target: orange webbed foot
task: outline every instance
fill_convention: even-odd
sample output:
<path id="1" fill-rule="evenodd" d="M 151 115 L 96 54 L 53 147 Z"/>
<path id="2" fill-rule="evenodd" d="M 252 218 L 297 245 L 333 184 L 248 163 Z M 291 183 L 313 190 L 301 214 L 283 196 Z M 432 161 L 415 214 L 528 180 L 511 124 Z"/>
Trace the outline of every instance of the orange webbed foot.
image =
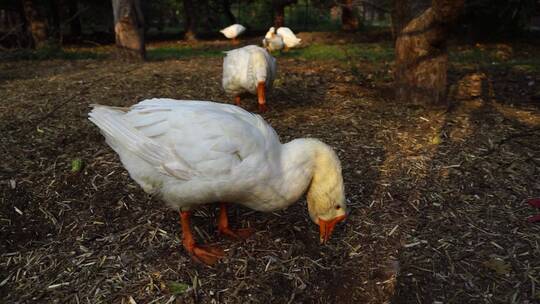
<path id="1" fill-rule="evenodd" d="M 221 248 L 205 245 L 195 245 L 189 250 L 192 257 L 195 261 L 211 266 L 216 265 L 217 261 L 225 256 L 225 252 Z"/>
<path id="2" fill-rule="evenodd" d="M 224 235 L 232 239 L 239 240 L 245 240 L 252 236 L 255 232 L 256 230 L 253 228 L 230 229 L 228 229 L 230 228 L 220 228 L 219 230 L 220 234 Z"/>

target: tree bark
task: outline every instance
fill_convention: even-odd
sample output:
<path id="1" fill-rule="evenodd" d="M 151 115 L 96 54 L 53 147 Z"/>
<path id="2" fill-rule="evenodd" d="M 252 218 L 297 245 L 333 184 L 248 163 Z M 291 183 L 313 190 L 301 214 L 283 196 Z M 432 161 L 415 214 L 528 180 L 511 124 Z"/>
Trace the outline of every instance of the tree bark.
<path id="1" fill-rule="evenodd" d="M 228 20 L 229 24 L 236 24 L 237 22 L 236 18 L 232 12 L 230 6 L 231 8 L 230 1 L 228 0 L 223 0 L 222 2 L 224 14 Z"/>
<path id="2" fill-rule="evenodd" d="M 396 95 L 398 101 L 416 104 L 427 104 L 446 105 L 447 72 L 448 58 L 446 44 L 450 23 L 457 18 L 464 4 L 464 0 L 432 0 L 432 6 L 410 21 L 402 25 L 395 43 L 396 67 L 395 75 Z M 408 14 L 402 14 L 401 20 L 407 20 Z"/>
<path id="3" fill-rule="evenodd" d="M 70 19 L 70 32 L 73 37 L 80 37 L 82 34 L 82 28 L 80 19 L 79 14 L 78 1 L 76 0 L 68 0 L 68 10 L 69 14 L 68 18 Z"/>
<path id="4" fill-rule="evenodd" d="M 134 59 L 145 60 L 144 24 L 144 20 L 142 12 L 140 8 L 140 4 L 139 0 L 112 0 L 114 16 L 117 49 L 120 57 L 126 59 Z"/>
<path id="5" fill-rule="evenodd" d="M 354 10 L 355 6 L 353 4 L 353 0 L 345 0 L 342 6 L 342 13 L 341 17 L 342 21 L 342 30 L 347 31 L 356 31 L 358 28 L 359 24 L 357 16 L 355 15 Z"/>
<path id="6" fill-rule="evenodd" d="M 31 34 L 33 43 L 31 44 L 35 48 L 40 48 L 44 47 L 47 43 L 48 35 L 48 27 L 47 22 L 39 8 L 35 4 L 33 0 L 23 0 L 23 7 L 25 18 L 27 22 L 28 30 Z"/>
<path id="7" fill-rule="evenodd" d="M 185 32 L 184 39 L 189 41 L 192 40 L 196 40 L 196 18 L 194 6 L 192 0 L 183 0 L 184 7 L 185 25 Z"/>

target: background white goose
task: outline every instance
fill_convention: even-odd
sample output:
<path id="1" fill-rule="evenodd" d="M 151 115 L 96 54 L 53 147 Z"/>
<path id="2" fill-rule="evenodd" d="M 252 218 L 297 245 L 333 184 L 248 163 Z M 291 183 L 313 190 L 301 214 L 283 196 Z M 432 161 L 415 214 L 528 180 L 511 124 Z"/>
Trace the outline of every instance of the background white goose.
<path id="1" fill-rule="evenodd" d="M 272 26 L 266 34 L 265 37 L 262 41 L 263 46 L 270 52 L 283 50 L 282 49 L 284 48 L 284 43 L 283 38 L 279 35 L 275 33 L 275 28 L 273 27 Z"/>
<path id="2" fill-rule="evenodd" d="M 267 212 L 285 208 L 294 203 L 307 191 L 307 205 L 310 217 L 319 227 L 321 244 L 328 240 L 336 224 L 345 219 L 346 209 L 343 182 L 339 159 L 330 147 L 315 139 L 297 139 L 282 145 L 275 131 L 259 116 L 232 105 L 200 101 L 183 101 L 168 99 L 149 99 L 128 108 L 123 108 L 95 105 L 88 118 L 99 127 L 107 142 L 117 153 L 132 178 L 148 193 L 156 194 L 171 207 L 180 211 L 184 246 L 194 259 L 212 265 L 225 253 L 218 248 L 196 245 L 190 227 L 190 209 L 203 204 L 221 202 L 218 229 L 223 234 L 239 238 L 247 237 L 251 230 L 234 230 L 229 228 L 225 203 L 237 203 L 256 210 Z"/>
<path id="3" fill-rule="evenodd" d="M 275 58 L 270 55 L 266 50 L 258 46 L 253 45 L 249 45 L 244 47 L 232 50 L 227 52 L 223 62 L 222 86 L 227 93 L 234 96 L 236 105 L 240 105 L 241 95 L 245 93 L 257 94 L 258 98 L 259 109 L 262 113 L 266 111 L 266 90 L 271 89 L 276 75 L 277 66 Z"/>
<path id="4" fill-rule="evenodd" d="M 281 27 L 277 29 L 277 34 L 281 36 L 282 36 L 285 45 L 285 49 L 297 47 L 301 42 L 301 39 L 296 37 L 295 35 L 290 28 L 286 27 Z"/>
<path id="5" fill-rule="evenodd" d="M 233 24 L 219 31 L 227 38 L 232 40 L 234 45 L 239 43 L 238 36 L 240 36 L 246 29 L 245 27 L 240 24 Z"/>

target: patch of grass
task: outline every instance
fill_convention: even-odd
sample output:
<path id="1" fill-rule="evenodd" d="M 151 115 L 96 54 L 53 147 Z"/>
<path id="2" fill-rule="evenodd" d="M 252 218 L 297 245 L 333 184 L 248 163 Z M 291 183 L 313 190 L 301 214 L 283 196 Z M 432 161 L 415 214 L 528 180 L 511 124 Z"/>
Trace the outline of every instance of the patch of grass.
<path id="1" fill-rule="evenodd" d="M 488 49 L 471 48 L 463 50 L 449 50 L 449 59 L 451 63 L 456 63 L 470 65 L 478 65 L 484 67 L 510 69 L 521 72 L 527 72 L 531 73 L 540 72 L 540 57 L 534 56 L 525 57 L 522 55 L 511 55 L 508 59 L 498 54 L 496 49 Z"/>
<path id="2" fill-rule="evenodd" d="M 177 59 L 195 57 L 223 57 L 225 49 L 205 48 L 195 48 L 187 46 L 168 46 L 166 47 L 162 47 L 147 49 L 147 59 L 152 60 L 158 60 Z"/>
<path id="3" fill-rule="evenodd" d="M 0 53 L 0 60 L 16 61 L 19 60 L 40 60 L 61 59 L 70 60 L 93 59 L 97 59 L 105 57 L 105 54 L 97 52 L 77 49 L 63 49 L 59 47 L 45 47 L 37 50 L 27 49 L 19 49 L 11 51 Z"/>
<path id="4" fill-rule="evenodd" d="M 340 61 L 353 60 L 359 60 L 372 62 L 381 61 L 388 61 L 393 60 L 394 54 L 394 50 L 391 44 L 381 43 L 363 43 L 361 44 L 331 45 L 321 44 L 315 44 L 299 49 L 294 49 L 284 54 L 284 56 L 297 57 L 303 58 L 309 60 L 336 60 Z"/>

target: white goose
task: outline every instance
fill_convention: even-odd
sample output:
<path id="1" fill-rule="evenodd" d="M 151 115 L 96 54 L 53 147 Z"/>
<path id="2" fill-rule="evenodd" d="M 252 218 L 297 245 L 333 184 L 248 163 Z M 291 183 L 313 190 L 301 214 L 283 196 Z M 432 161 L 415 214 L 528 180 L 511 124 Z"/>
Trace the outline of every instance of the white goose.
<path id="1" fill-rule="evenodd" d="M 128 108 L 124 108 L 95 105 L 88 118 L 99 127 L 107 142 L 117 153 L 132 178 L 148 193 L 156 194 L 171 207 L 180 211 L 183 234 L 183 245 L 195 260 L 211 265 L 225 254 L 220 248 L 196 245 L 190 227 L 190 209 L 204 204 L 220 202 L 220 211 L 217 229 L 223 234 L 237 238 L 245 238 L 253 232 L 248 229 L 233 230 L 229 227 L 225 203 L 235 203 L 260 211 L 267 212 L 286 208 L 295 202 L 307 191 L 307 206 L 310 217 L 320 228 L 320 239 L 322 244 L 328 240 L 336 224 L 344 220 L 346 215 L 344 189 L 339 159 L 330 147 L 316 139 L 297 139 L 282 145 L 275 131 L 260 117 L 233 105 L 199 101 L 184 101 L 169 99 L 148 99 Z"/>
<path id="2" fill-rule="evenodd" d="M 286 27 L 281 27 L 277 29 L 277 34 L 281 36 L 282 36 L 285 46 L 286 49 L 293 48 L 297 46 L 301 43 L 301 39 L 296 37 L 295 35 L 290 28 Z"/>
<path id="3" fill-rule="evenodd" d="M 273 27 L 272 26 L 266 34 L 265 37 L 262 41 L 263 46 L 270 52 L 277 51 L 281 51 L 284 47 L 284 43 L 283 38 L 279 35 L 275 33 L 275 28 Z"/>
<path id="4" fill-rule="evenodd" d="M 276 73 L 277 67 L 275 58 L 262 48 L 254 45 L 249 45 L 244 47 L 232 50 L 227 52 L 223 62 L 222 86 L 227 93 L 234 96 L 236 105 L 240 105 L 241 95 L 245 93 L 257 94 L 258 98 L 259 109 L 262 113 L 266 111 L 266 91 L 272 88 Z"/>
<path id="5" fill-rule="evenodd" d="M 220 30 L 220 31 L 226 38 L 231 39 L 232 39 L 234 45 L 239 43 L 238 38 L 238 36 L 242 34 L 246 29 L 245 27 L 240 24 L 234 24 L 225 28 Z"/>

